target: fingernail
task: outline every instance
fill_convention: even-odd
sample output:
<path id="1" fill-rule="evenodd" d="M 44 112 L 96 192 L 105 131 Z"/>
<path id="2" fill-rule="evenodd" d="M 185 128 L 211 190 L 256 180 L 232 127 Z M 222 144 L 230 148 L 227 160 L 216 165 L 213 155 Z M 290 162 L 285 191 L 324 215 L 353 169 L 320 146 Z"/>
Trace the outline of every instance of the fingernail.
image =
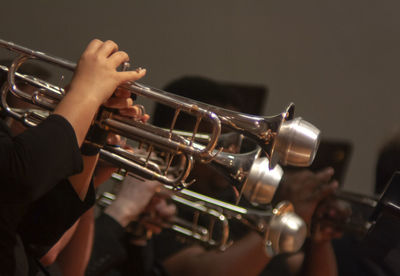
<path id="1" fill-rule="evenodd" d="M 131 98 L 127 98 L 127 105 L 128 107 L 133 105 L 133 100 Z"/>
<path id="2" fill-rule="evenodd" d="M 331 167 L 329 167 L 326 169 L 327 173 L 328 173 L 333 175 L 334 173 L 334 169 Z"/>
<path id="3" fill-rule="evenodd" d="M 135 71 L 138 73 L 140 73 L 144 71 L 145 71 L 147 70 L 141 67 L 138 67 Z"/>

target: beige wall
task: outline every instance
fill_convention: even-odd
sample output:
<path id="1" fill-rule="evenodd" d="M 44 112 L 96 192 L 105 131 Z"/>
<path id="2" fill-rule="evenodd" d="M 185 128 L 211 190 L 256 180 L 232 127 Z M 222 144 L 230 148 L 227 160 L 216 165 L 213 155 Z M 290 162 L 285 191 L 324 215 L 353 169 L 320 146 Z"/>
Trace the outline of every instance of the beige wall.
<path id="1" fill-rule="evenodd" d="M 222 0 L 178 1 L 174 0 L 98 1 L 13 0 L 2 2 L 0 38 L 15 42 L 69 59 L 76 60 L 90 38 L 113 39 L 134 58 L 136 65 L 148 68 L 148 75 L 144 82 L 160 88 L 170 80 L 186 74 L 198 74 L 221 80 L 268 85 L 270 96 L 264 113 L 270 115 L 280 112 L 291 100 L 297 104 L 297 114 L 312 122 L 322 130 L 324 137 L 350 140 L 356 145 L 345 184 L 347 189 L 369 193 L 373 182 L 374 160 L 380 143 L 399 123 L 398 103 L 400 98 L 399 91 L 400 37 L 399 33 L 400 19 L 398 15 L 400 2 L 395 0 L 371 1 L 362 0 L 310 1 Z"/>

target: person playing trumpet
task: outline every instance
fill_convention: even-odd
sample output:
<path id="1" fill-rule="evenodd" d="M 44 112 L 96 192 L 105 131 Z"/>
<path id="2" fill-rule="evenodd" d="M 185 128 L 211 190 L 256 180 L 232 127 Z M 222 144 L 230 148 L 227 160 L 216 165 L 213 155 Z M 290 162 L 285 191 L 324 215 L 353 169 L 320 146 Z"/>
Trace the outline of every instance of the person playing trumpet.
<path id="1" fill-rule="evenodd" d="M 95 39 L 88 44 L 79 61 L 67 93 L 50 116 L 36 127 L 30 128 L 19 134 L 12 134 L 2 119 L 0 129 L 0 181 L 3 194 L 0 204 L 0 270 L 2 275 L 35 275 L 44 269 L 38 260 L 83 213 L 94 204 L 94 188 L 90 180 L 99 155 L 91 149 L 89 156 L 79 151 L 98 108 L 102 105 L 118 108 L 121 114 L 132 117 L 136 116 L 138 111 L 133 105 L 128 92 L 116 90 L 118 86 L 127 81 L 134 81 L 144 76 L 146 71 L 141 69 L 119 73 L 116 69 L 120 64 L 129 60 L 127 53 L 118 50 L 118 46 L 114 42 Z"/>

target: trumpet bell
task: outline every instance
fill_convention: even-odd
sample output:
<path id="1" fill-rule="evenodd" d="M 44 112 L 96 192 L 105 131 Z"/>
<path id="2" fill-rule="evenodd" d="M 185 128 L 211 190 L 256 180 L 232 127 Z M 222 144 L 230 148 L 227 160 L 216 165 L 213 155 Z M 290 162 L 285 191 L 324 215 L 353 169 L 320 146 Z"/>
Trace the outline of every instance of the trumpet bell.
<path id="1" fill-rule="evenodd" d="M 294 119 L 285 121 L 281 124 L 280 128 L 277 132 L 271 152 L 271 167 L 272 167 L 279 162 L 283 165 L 290 165 L 300 167 L 306 167 L 310 166 L 315 157 L 320 141 L 320 131 L 313 125 L 299 117 Z"/>
<path id="2" fill-rule="evenodd" d="M 269 223 L 269 230 L 266 235 L 267 245 L 266 249 L 268 254 L 272 256 L 283 253 L 290 253 L 297 252 L 302 246 L 306 237 L 307 233 L 307 228 L 305 222 L 297 215 L 294 212 L 293 206 L 288 202 L 281 202 L 274 210 L 275 216 L 272 217 Z"/>
<path id="3" fill-rule="evenodd" d="M 277 164 L 273 169 L 269 169 L 269 161 L 267 157 L 262 157 L 254 160 L 248 176 L 247 180 L 244 185 L 242 191 L 244 196 L 248 201 L 254 205 L 262 204 L 266 204 L 270 203 L 280 182 L 283 175 L 283 171 L 281 167 Z"/>

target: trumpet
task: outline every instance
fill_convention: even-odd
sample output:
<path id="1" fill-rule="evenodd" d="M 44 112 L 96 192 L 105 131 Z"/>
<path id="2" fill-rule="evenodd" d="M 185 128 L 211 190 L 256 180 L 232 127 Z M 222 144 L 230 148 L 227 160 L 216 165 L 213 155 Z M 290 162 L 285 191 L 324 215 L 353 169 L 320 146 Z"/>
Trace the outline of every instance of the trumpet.
<path id="1" fill-rule="evenodd" d="M 175 115 L 170 127 L 166 130 L 149 124 L 127 119 L 106 108 L 101 109 L 93 123 L 101 128 L 140 142 L 148 145 L 148 157 L 156 147 L 164 151 L 167 164 L 172 164 L 174 158 L 178 156 L 184 160 L 180 176 L 173 179 L 169 178 L 168 167 L 161 174 L 150 169 L 146 160 L 137 165 L 136 169 L 143 175 L 154 178 L 167 185 L 171 185 L 177 189 L 185 188 L 189 183 L 185 182 L 191 170 L 194 159 L 209 162 L 222 152 L 222 148 L 217 148 L 217 144 L 221 131 L 221 123 L 255 141 L 267 155 L 269 159 L 269 167 L 273 168 L 278 162 L 298 166 L 309 166 L 313 160 L 320 140 L 320 131 L 310 123 L 300 118 L 294 118 L 294 104 L 290 104 L 282 113 L 275 116 L 267 117 L 254 116 L 220 108 L 179 96 L 135 82 L 131 82 L 121 85 L 135 95 L 146 97 L 175 109 Z M 1 69 L 8 72 L 8 83 L 2 87 L 1 107 L 12 117 L 29 126 L 35 125 L 41 118 L 36 112 L 17 112 L 7 104 L 6 96 L 9 91 L 18 97 L 24 100 L 47 110 L 52 111 L 65 94 L 64 89 L 44 81 L 36 77 L 19 73 L 18 68 L 28 60 L 33 59 L 45 62 L 71 71 L 75 70 L 76 64 L 72 62 L 37 51 L 0 39 L 0 46 L 18 54 L 9 67 L 2 66 Z M 196 118 L 196 122 L 190 139 L 175 133 L 175 122 L 182 111 Z M 212 127 L 209 136 L 209 142 L 199 148 L 194 142 L 198 127 L 202 120 L 209 122 Z M 33 93 L 28 93 L 18 86 L 17 78 L 23 81 L 36 89 Z"/>
<path id="2" fill-rule="evenodd" d="M 368 232 L 373 224 L 373 223 L 370 219 L 374 209 L 377 207 L 379 201 L 378 197 L 372 196 L 368 196 L 350 192 L 341 190 L 338 190 L 334 196 L 338 201 L 344 205 L 341 207 L 347 209 L 349 216 L 339 221 L 335 221 L 331 219 L 326 222 L 333 225 L 341 229 L 345 232 L 353 235 L 357 237 L 364 237 Z"/>
<path id="3" fill-rule="evenodd" d="M 261 150 L 257 145 L 255 149 L 244 153 L 236 153 L 220 152 L 208 165 L 214 168 L 220 173 L 235 187 L 240 191 L 240 197 L 243 195 L 252 205 L 262 205 L 270 203 L 281 180 L 283 173 L 282 168 L 278 165 L 269 170 L 269 160 L 265 157 L 260 157 Z M 147 179 L 159 180 L 156 178 L 152 178 L 148 175 L 144 175 L 136 169 L 137 164 L 148 162 L 146 167 L 155 172 L 160 173 L 168 166 L 163 159 L 153 155 L 149 158 L 148 154 L 143 154 L 138 150 L 133 153 L 118 147 L 106 146 L 100 150 L 100 156 L 103 160 L 127 171 L 138 171 L 135 173 Z M 182 167 L 178 165 L 173 167 L 170 166 L 169 171 L 172 175 L 171 177 L 181 175 Z M 220 138 L 224 139 L 227 135 L 223 134 Z M 131 161 L 135 159 L 135 162 Z"/>
<path id="4" fill-rule="evenodd" d="M 172 218 L 171 222 L 167 227 L 182 237 L 197 241 L 208 247 L 223 250 L 227 249 L 233 242 L 230 238 L 230 233 L 229 222 L 233 220 L 239 221 L 250 229 L 255 231 L 263 237 L 267 254 L 271 256 L 283 253 L 290 253 L 297 252 L 301 247 L 304 242 L 306 235 L 306 226 L 304 221 L 294 213 L 293 205 L 286 201 L 280 203 L 274 208 L 269 208 L 264 210 L 248 209 L 212 198 L 186 189 L 179 191 L 172 191 L 169 186 L 164 186 L 164 190 L 163 194 L 168 193 L 172 201 L 180 208 L 185 208 L 193 211 L 193 219 L 190 221 L 177 217 Z M 104 193 L 98 198 L 98 203 L 102 208 L 109 206 L 116 198 L 113 193 Z M 206 216 L 206 221 L 203 226 L 199 224 L 201 214 Z M 124 179 L 119 175 L 114 174 L 113 179 L 117 181 Z"/>

